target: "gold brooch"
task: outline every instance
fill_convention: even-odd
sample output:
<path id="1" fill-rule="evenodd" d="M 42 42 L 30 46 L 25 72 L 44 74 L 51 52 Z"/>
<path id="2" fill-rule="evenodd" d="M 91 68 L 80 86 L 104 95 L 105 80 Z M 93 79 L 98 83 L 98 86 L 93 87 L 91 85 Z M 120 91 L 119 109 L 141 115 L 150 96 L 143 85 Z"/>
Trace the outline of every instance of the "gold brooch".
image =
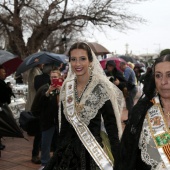
<path id="1" fill-rule="evenodd" d="M 83 110 L 84 104 L 82 104 L 76 103 L 75 106 L 77 113 L 79 113 Z"/>

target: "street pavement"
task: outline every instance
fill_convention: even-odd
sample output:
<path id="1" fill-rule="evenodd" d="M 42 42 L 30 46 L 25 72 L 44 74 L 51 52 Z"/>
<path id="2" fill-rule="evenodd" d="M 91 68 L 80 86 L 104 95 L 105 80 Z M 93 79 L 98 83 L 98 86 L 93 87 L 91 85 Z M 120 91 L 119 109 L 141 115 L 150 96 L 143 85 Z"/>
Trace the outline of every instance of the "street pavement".
<path id="1" fill-rule="evenodd" d="M 2 139 L 2 143 L 7 146 L 6 147 L 5 149 L 1 151 L 0 164 L 0 170 L 36 170 L 41 166 L 39 165 L 33 164 L 31 161 L 33 138 L 32 136 L 28 136 L 25 132 L 24 135 L 27 140 L 20 138 L 16 138 L 6 137 Z M 127 111 L 125 107 L 124 107 L 121 120 L 122 121 L 127 119 Z M 141 94 L 142 93 L 138 93 L 135 99 L 135 103 L 136 103 Z M 122 123 L 122 126 L 124 130 L 125 124 Z"/>
<path id="2" fill-rule="evenodd" d="M 24 134 L 25 138 L 29 139 L 27 140 L 20 138 L 16 138 L 6 137 L 2 139 L 2 143 L 7 146 L 6 147 L 5 149 L 1 151 L 0 164 L 0 170 L 39 170 L 37 169 L 41 166 L 39 165 L 33 164 L 31 161 L 33 138 L 32 136 L 28 136 L 25 132 Z M 127 111 L 125 108 L 122 115 L 122 120 L 125 120 L 127 117 Z M 124 129 L 124 124 L 122 124 L 122 125 Z"/>

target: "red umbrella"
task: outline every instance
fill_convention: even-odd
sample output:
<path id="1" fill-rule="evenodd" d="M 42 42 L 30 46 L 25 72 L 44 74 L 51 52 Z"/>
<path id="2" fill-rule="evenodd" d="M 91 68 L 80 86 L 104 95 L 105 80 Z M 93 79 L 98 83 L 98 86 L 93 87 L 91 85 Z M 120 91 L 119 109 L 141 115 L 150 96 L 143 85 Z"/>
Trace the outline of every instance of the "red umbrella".
<path id="1" fill-rule="evenodd" d="M 19 65 L 23 62 L 20 58 L 17 57 L 8 61 L 3 64 L 2 65 L 6 72 L 6 76 L 8 76 L 16 71 Z"/>
<path id="2" fill-rule="evenodd" d="M 0 50 L 0 65 L 2 65 L 6 72 L 6 76 L 8 76 L 13 73 L 15 72 L 18 67 L 22 62 L 22 60 L 20 58 L 9 52 L 4 50 Z"/>
<path id="3" fill-rule="evenodd" d="M 103 69 L 105 69 L 107 61 L 112 60 L 115 62 L 116 66 L 117 69 L 121 71 L 123 70 L 120 70 L 119 66 L 120 62 L 127 62 L 123 59 L 118 57 L 109 57 L 111 58 L 104 59 L 100 61 L 100 63 Z"/>

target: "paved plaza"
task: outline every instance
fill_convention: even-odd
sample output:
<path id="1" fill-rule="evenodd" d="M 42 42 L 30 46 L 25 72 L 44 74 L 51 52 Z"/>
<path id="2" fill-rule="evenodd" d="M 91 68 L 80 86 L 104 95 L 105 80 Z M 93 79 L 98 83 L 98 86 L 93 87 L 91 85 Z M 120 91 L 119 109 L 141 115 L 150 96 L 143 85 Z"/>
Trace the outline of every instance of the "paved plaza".
<path id="1" fill-rule="evenodd" d="M 29 136 L 25 133 L 24 136 L 29 140 L 27 140 L 20 138 L 16 138 L 6 137 L 2 139 L 2 143 L 7 146 L 6 147 L 5 149 L 1 151 L 0 164 L 0 170 L 39 170 L 37 169 L 41 166 L 39 165 L 33 164 L 31 161 L 31 153 L 32 149 L 33 137 Z M 125 107 L 124 108 L 122 115 L 122 121 L 127 119 L 127 111 Z M 139 97 L 139 93 L 136 98 L 136 102 L 137 101 Z M 122 127 L 124 128 L 125 126 L 122 122 Z"/>
<path id="2" fill-rule="evenodd" d="M 0 170 L 39 170 L 37 169 L 41 166 L 39 165 L 33 164 L 31 161 L 31 153 L 32 149 L 33 137 L 29 136 L 25 133 L 24 135 L 27 140 L 28 138 L 28 141 L 24 139 L 20 138 L 16 138 L 6 137 L 2 139 L 2 143 L 7 146 L 6 147 L 5 149 L 1 151 L 0 164 Z M 125 120 L 127 117 L 127 111 L 125 108 L 122 115 L 122 120 Z M 124 124 L 121 125 L 124 127 Z"/>

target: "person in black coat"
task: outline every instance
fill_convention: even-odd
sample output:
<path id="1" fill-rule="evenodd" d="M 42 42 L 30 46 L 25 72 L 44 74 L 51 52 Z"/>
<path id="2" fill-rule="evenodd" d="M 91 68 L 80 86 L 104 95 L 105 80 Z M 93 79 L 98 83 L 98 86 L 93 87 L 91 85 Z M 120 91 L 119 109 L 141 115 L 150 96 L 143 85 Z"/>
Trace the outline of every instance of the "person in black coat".
<path id="1" fill-rule="evenodd" d="M 37 92 L 39 88 L 46 84 L 50 83 L 50 72 L 52 69 L 52 65 L 48 64 L 45 64 L 43 67 L 42 72 L 44 72 L 40 75 L 35 76 L 34 81 L 34 87 L 36 91 Z M 41 132 L 39 128 L 38 130 L 37 128 L 36 133 L 34 137 L 33 146 L 32 153 L 32 157 L 31 161 L 36 164 L 40 164 L 41 162 L 39 156 L 39 152 L 41 144 Z"/>
<path id="2" fill-rule="evenodd" d="M 126 81 L 124 77 L 122 72 L 117 69 L 116 66 L 115 62 L 112 60 L 108 60 L 110 61 L 107 61 L 106 65 L 105 72 L 107 76 L 107 77 L 111 77 L 108 79 L 113 83 L 122 91 L 123 91 L 126 86 Z"/>
<path id="3" fill-rule="evenodd" d="M 41 71 L 44 72 L 40 75 L 35 76 L 34 81 L 34 87 L 37 92 L 38 90 L 41 86 L 45 84 L 50 83 L 50 74 L 49 76 L 51 69 L 52 71 L 52 65 L 48 64 L 47 64 L 43 66 L 43 70 Z"/>
<path id="4" fill-rule="evenodd" d="M 119 163 L 119 168 L 115 169 L 117 170 L 150 170 L 151 167 L 143 162 L 140 156 L 141 155 L 141 151 L 138 146 L 139 140 L 140 137 L 143 124 L 147 110 L 153 105 L 150 101 L 154 95 L 154 88 L 155 86 L 153 80 L 151 82 L 151 74 L 153 73 L 149 73 L 145 78 L 143 92 L 144 93 L 133 108 L 132 108 L 131 112 L 132 116 L 130 118 L 127 123 L 121 139 L 120 156 Z"/>
<path id="5" fill-rule="evenodd" d="M 116 165 L 119 148 L 119 137 L 121 137 L 122 131 L 120 112 L 119 108 L 123 105 L 123 93 L 112 83 L 109 80 L 103 73 L 103 71 L 97 58 L 91 49 L 86 43 L 80 42 L 76 42 L 71 47 L 68 53 L 69 59 L 69 69 L 67 77 L 64 82 L 60 91 L 60 98 L 59 117 L 58 115 L 60 133 L 59 133 L 57 149 L 55 153 L 43 170 L 61 169 L 76 170 L 86 170 L 109 169 L 114 169 L 113 166 L 117 166 Z M 104 140 L 101 133 L 101 127 L 106 130 L 107 134 Z M 104 151 L 105 145 L 107 149 L 108 157 Z M 114 165 L 112 164 L 113 156 L 114 158 Z M 102 162 L 106 162 L 105 166 Z M 105 142 L 107 140 L 107 145 Z"/>
<path id="6" fill-rule="evenodd" d="M 31 109 L 32 112 L 35 117 L 39 117 L 40 121 L 40 127 L 42 136 L 41 141 L 41 162 L 43 168 L 46 165 L 50 158 L 50 151 L 52 140 L 56 139 L 56 135 L 58 132 L 58 124 L 57 126 L 58 120 L 58 105 L 59 87 L 52 84 L 52 79 L 55 78 L 59 78 L 60 74 L 60 71 L 55 69 L 50 71 L 50 78 L 51 82 L 44 85 L 39 88 L 34 99 Z M 53 146 L 54 152 L 56 146 Z M 48 137 L 48 141 L 47 139 Z"/>
<path id="7" fill-rule="evenodd" d="M 114 169 L 117 170 L 149 170 L 152 168 L 148 165 L 147 165 L 142 161 L 141 156 L 141 151 L 138 146 L 140 136 L 143 124 L 144 119 L 148 109 L 152 106 L 152 104 L 149 99 L 149 98 L 145 96 L 145 97 L 139 100 L 137 104 L 133 107 L 132 112 L 131 110 L 132 114 L 131 119 L 127 121 L 126 127 L 123 134 L 121 141 L 121 150 L 120 148 L 121 155 L 119 161 L 119 169 Z"/>
<path id="8" fill-rule="evenodd" d="M 132 108 L 131 112 L 131 116 L 126 126 L 122 136 L 120 150 L 119 168 L 115 169 L 116 170 L 162 170 L 168 170 L 169 165 L 169 161 L 166 161 L 169 156 L 164 150 L 168 145 L 165 138 L 162 138 L 160 134 L 164 134 L 169 135 L 169 126 L 170 128 L 169 120 L 170 118 L 168 114 L 169 109 L 170 93 L 170 81 L 169 77 L 170 67 L 170 55 L 165 55 L 157 58 L 153 66 L 152 70 L 146 74 L 144 81 L 143 95 L 138 101 L 136 105 Z M 164 139 L 162 143 L 158 143 Z"/>
<path id="9" fill-rule="evenodd" d="M 12 90 L 5 81 L 4 81 L 6 77 L 6 73 L 4 68 L 2 67 L 0 67 L 0 102 L 1 104 L 5 103 L 10 104 L 11 102 L 11 97 L 13 94 Z"/>
<path id="10" fill-rule="evenodd" d="M 0 67 L 0 106 L 5 103 L 10 104 L 11 102 L 11 97 L 13 94 L 12 89 L 8 86 L 6 82 L 4 81 L 6 77 L 6 73 L 5 69 L 1 66 Z M 5 147 L 5 145 L 2 145 L 1 140 L 2 137 L 0 135 L 0 150 L 3 150 Z"/>

